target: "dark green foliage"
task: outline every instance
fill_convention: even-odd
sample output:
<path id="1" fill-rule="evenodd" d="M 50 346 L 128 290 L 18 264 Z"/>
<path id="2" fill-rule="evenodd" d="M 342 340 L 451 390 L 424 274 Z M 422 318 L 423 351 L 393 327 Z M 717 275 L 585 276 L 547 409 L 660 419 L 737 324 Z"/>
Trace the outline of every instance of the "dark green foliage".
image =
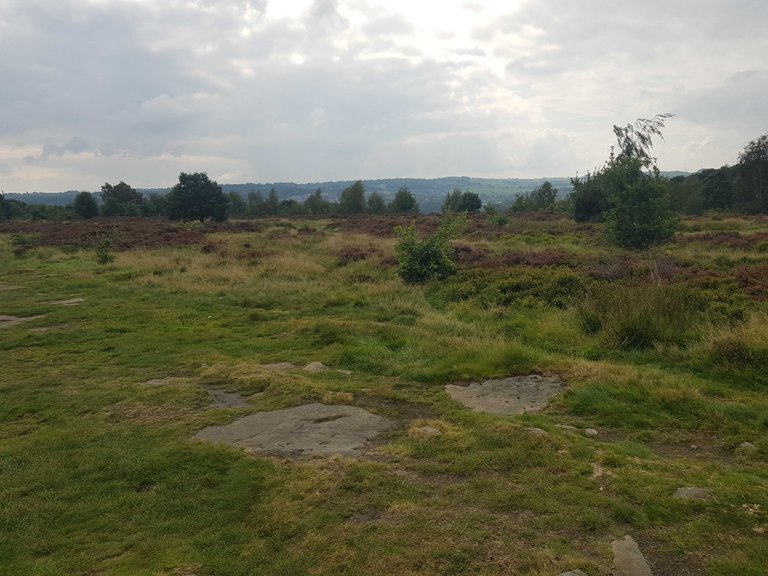
<path id="1" fill-rule="evenodd" d="M 114 261 L 115 257 L 111 251 L 113 242 L 111 236 L 103 234 L 98 237 L 95 252 L 97 262 L 102 265 L 108 264 Z"/>
<path id="2" fill-rule="evenodd" d="M 398 239 L 395 249 L 395 256 L 398 261 L 398 274 L 407 283 L 421 283 L 431 279 L 443 279 L 453 274 L 456 269 L 452 259 L 451 248 L 449 241 L 465 226 L 465 221 L 461 219 L 450 218 L 443 220 L 435 233 L 422 240 L 418 240 L 416 226 L 412 224 L 406 227 L 398 226 L 395 229 Z"/>
<path id="3" fill-rule="evenodd" d="M 352 214 L 363 213 L 365 210 L 365 192 L 362 181 L 358 180 L 353 184 L 343 190 L 340 197 L 339 206 L 340 212 L 347 214 Z"/>
<path id="4" fill-rule="evenodd" d="M 418 203 L 407 187 L 401 187 L 397 192 L 389 207 L 389 211 L 395 213 L 419 213 L 419 207 Z"/>
<path id="5" fill-rule="evenodd" d="M 367 211 L 372 214 L 381 214 L 387 211 L 387 207 L 381 195 L 376 192 L 372 192 L 368 197 L 366 202 L 367 206 Z"/>
<path id="6" fill-rule="evenodd" d="M 219 222 L 226 220 L 228 215 L 229 201 L 222 191 L 221 187 L 216 182 L 209 179 L 206 173 L 187 174 L 182 172 L 179 176 L 179 183 L 175 185 L 167 197 L 168 205 L 168 217 L 172 220 L 198 220 L 202 222 L 209 219 Z"/>
<path id="7" fill-rule="evenodd" d="M 612 208 L 607 211 L 606 216 L 605 234 L 609 241 L 614 245 L 626 248 L 642 249 L 669 240 L 675 232 L 676 222 L 669 207 L 668 193 L 669 189 L 668 182 L 660 176 L 658 170 L 654 169 L 651 173 L 642 172 L 641 161 L 635 158 L 622 157 L 616 160 L 610 168 L 617 182 L 617 186 L 611 198 Z"/>
<path id="8" fill-rule="evenodd" d="M 584 178 L 575 177 L 571 180 L 573 188 L 570 196 L 574 220 L 578 222 L 599 222 L 603 220 L 604 214 L 611 206 L 609 198 L 611 187 L 611 175 L 604 167 L 592 173 L 588 173 Z"/>
<path id="9" fill-rule="evenodd" d="M 476 212 L 480 210 L 482 206 L 482 202 L 477 194 L 469 191 L 462 192 L 458 187 L 447 195 L 442 208 L 442 212 Z"/>
<path id="10" fill-rule="evenodd" d="M 130 216 L 144 216 L 144 200 L 143 195 L 121 180 L 117 185 L 112 185 L 106 182 L 101 188 L 102 214 L 109 217 Z"/>
<path id="11" fill-rule="evenodd" d="M 545 211 L 554 209 L 555 204 L 558 191 L 548 180 L 529 193 L 518 195 L 511 209 L 516 212 L 541 211 Z"/>
<path id="12" fill-rule="evenodd" d="M 145 200 L 145 210 L 147 216 L 158 217 L 167 217 L 168 211 L 168 206 L 167 197 L 165 194 L 155 193 L 150 193 Z"/>
<path id="13" fill-rule="evenodd" d="M 226 195 L 229 202 L 229 206 L 228 213 L 230 217 L 237 218 L 243 218 L 246 214 L 248 205 L 241 195 L 236 192 L 230 192 Z"/>
<path id="14" fill-rule="evenodd" d="M 90 192 L 82 191 L 76 196 L 72 206 L 73 210 L 82 218 L 89 219 L 99 215 L 99 208 L 97 203 Z"/>
<path id="15" fill-rule="evenodd" d="M 326 214 L 332 212 L 334 207 L 333 203 L 323 198 L 321 189 L 317 188 L 314 193 L 305 200 L 303 206 L 307 214 Z"/>
<path id="16" fill-rule="evenodd" d="M 280 209 L 280 205 L 279 198 L 277 194 L 276 189 L 272 187 L 266 200 L 264 203 L 264 213 L 268 215 L 277 215 Z"/>
<path id="17" fill-rule="evenodd" d="M 764 134 L 757 139 L 750 142 L 740 154 L 738 167 L 739 179 L 737 197 L 742 210 L 748 213 L 768 213 L 768 134 Z"/>
<path id="18" fill-rule="evenodd" d="M 16 257 L 22 257 L 26 255 L 28 251 L 32 249 L 36 244 L 36 240 L 34 236 L 28 234 L 18 233 L 12 234 L 10 239 L 13 252 Z"/>

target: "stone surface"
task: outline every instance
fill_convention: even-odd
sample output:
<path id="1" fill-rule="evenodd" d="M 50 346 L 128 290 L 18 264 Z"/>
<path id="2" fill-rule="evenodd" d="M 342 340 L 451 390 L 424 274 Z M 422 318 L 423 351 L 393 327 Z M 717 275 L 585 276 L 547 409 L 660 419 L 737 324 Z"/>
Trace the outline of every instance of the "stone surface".
<path id="1" fill-rule="evenodd" d="M 20 317 L 5 315 L 0 315 L 0 328 L 11 327 L 22 323 L 36 320 L 45 317 L 45 315 L 38 315 L 34 316 Z"/>
<path id="2" fill-rule="evenodd" d="M 411 429 L 411 434 L 418 438 L 430 438 L 442 436 L 443 432 L 437 428 L 430 426 L 419 426 Z"/>
<path id="3" fill-rule="evenodd" d="M 755 444 L 751 442 L 747 441 L 740 443 L 739 448 L 740 448 L 744 450 L 752 450 L 756 448 Z"/>
<path id="4" fill-rule="evenodd" d="M 540 428 L 534 427 L 526 427 L 525 430 L 535 436 L 543 437 L 544 436 L 548 436 L 549 434 L 547 431 Z"/>
<path id="5" fill-rule="evenodd" d="M 597 430 L 593 428 L 586 428 L 583 432 L 585 436 L 592 437 L 596 436 L 599 434 Z"/>
<path id="6" fill-rule="evenodd" d="M 561 424 L 555 424 L 555 427 L 565 430 L 574 431 L 578 429 L 575 426 L 562 424 Z"/>
<path id="7" fill-rule="evenodd" d="M 444 388 L 452 398 L 475 411 L 503 415 L 513 415 L 538 411 L 545 407 L 550 399 L 565 389 L 565 385 L 557 376 L 543 377 L 536 375 L 528 375 L 474 383 L 468 386 L 448 385 Z"/>
<path id="8" fill-rule="evenodd" d="M 327 405 L 315 403 L 282 410 L 252 414 L 225 426 L 212 426 L 199 431 L 195 438 L 212 442 L 229 444 L 238 447 L 268 452 L 275 452 L 287 455 L 321 455 L 340 454 L 350 456 L 360 455 L 370 441 L 393 426 L 393 422 L 357 407 L 340 405 Z"/>
<path id="9" fill-rule="evenodd" d="M 712 498 L 712 493 L 710 489 L 695 487 L 679 487 L 674 494 L 674 498 L 678 499 L 697 500 L 708 500 Z"/>
<path id="10" fill-rule="evenodd" d="M 293 364 L 288 362 L 284 362 L 280 363 L 275 363 L 267 364 L 263 365 L 263 367 L 270 370 L 279 371 L 287 371 L 295 369 L 297 367 Z"/>
<path id="11" fill-rule="evenodd" d="M 621 540 L 617 540 L 611 543 L 614 559 L 614 567 L 613 576 L 652 576 L 652 572 L 647 562 L 641 552 L 637 544 L 631 536 L 626 536 Z"/>
<path id="12" fill-rule="evenodd" d="M 227 408 L 231 409 L 242 408 L 251 408 L 252 406 L 246 402 L 246 399 L 239 394 L 231 392 L 228 392 L 220 388 L 208 386 L 204 386 L 204 388 L 208 394 L 211 400 L 211 406 L 218 408 Z"/>
<path id="13" fill-rule="evenodd" d="M 303 370 L 309 372 L 322 372 L 327 371 L 330 369 L 320 362 L 312 362 L 304 367 Z"/>

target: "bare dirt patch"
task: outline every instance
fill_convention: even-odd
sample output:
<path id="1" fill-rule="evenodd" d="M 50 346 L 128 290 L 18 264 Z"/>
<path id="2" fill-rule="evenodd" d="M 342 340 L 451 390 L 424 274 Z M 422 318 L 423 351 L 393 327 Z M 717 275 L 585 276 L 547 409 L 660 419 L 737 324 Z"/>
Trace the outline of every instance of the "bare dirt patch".
<path id="1" fill-rule="evenodd" d="M 452 398 L 475 411 L 503 415 L 513 415 L 539 411 L 544 408 L 550 399 L 565 389 L 565 384 L 556 376 L 544 377 L 537 375 L 527 375 L 474 383 L 467 386 L 448 385 L 444 388 Z"/>
<path id="2" fill-rule="evenodd" d="M 258 451 L 290 456 L 339 454 L 349 456 L 360 455 L 374 438 L 390 429 L 395 424 L 391 421 L 354 406 L 336 405 L 327 405 L 315 403 L 282 410 L 253 414 L 240 419 L 228 425 L 207 427 L 196 434 L 195 438 L 215 443 L 222 443 Z"/>
<path id="3" fill-rule="evenodd" d="M 45 315 L 39 315 L 23 317 L 19 317 L 6 315 L 0 315 L 0 328 L 4 328 L 14 326 L 23 323 L 36 320 L 45 317 Z"/>

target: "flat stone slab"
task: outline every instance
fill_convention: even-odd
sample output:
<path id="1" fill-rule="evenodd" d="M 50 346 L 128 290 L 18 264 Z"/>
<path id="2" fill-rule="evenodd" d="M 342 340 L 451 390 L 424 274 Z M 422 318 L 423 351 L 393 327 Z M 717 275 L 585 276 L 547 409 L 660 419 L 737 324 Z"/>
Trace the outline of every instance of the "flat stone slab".
<path id="1" fill-rule="evenodd" d="M 635 540 L 630 536 L 626 536 L 622 539 L 611 543 L 614 559 L 614 567 L 613 576 L 653 576 L 650 567 L 641 552 Z"/>
<path id="2" fill-rule="evenodd" d="M 280 363 L 273 363 L 262 365 L 266 369 L 276 371 L 289 371 L 294 369 L 297 367 L 293 364 L 288 362 L 284 362 Z"/>
<path id="3" fill-rule="evenodd" d="M 677 499 L 694 500 L 708 500 L 712 498 L 712 493 L 710 489 L 695 487 L 679 487 L 672 496 Z"/>
<path id="4" fill-rule="evenodd" d="M 305 366 L 302 370 L 309 372 L 324 372 L 329 370 L 329 368 L 320 362 L 312 362 Z"/>
<path id="5" fill-rule="evenodd" d="M 217 443 L 224 443 L 243 448 L 248 448 L 260 451 L 281 453 L 287 455 L 323 455 L 338 454 L 352 456 L 360 455 L 370 441 L 393 426 L 394 422 L 357 407 L 342 405 L 327 405 L 315 403 L 292 408 L 253 414 L 240 419 L 228 425 L 207 427 L 196 434 L 195 438 Z"/>
<path id="6" fill-rule="evenodd" d="M 205 391 L 207 392 L 211 401 L 211 406 L 217 408 L 226 408 L 230 409 L 243 408 L 252 408 L 253 406 L 246 402 L 245 398 L 239 394 L 231 392 L 228 392 L 220 388 L 207 386 L 204 386 Z"/>
<path id="7" fill-rule="evenodd" d="M 11 327 L 22 323 L 36 320 L 45 317 L 45 315 L 40 315 L 24 317 L 20 317 L 4 315 L 0 315 L 0 328 Z"/>
<path id="8" fill-rule="evenodd" d="M 452 398 L 475 411 L 503 415 L 513 415 L 539 411 L 544 408 L 550 399 L 565 389 L 565 384 L 556 376 L 544 377 L 537 375 L 527 375 L 474 383 L 468 386 L 448 385 L 444 388 Z"/>

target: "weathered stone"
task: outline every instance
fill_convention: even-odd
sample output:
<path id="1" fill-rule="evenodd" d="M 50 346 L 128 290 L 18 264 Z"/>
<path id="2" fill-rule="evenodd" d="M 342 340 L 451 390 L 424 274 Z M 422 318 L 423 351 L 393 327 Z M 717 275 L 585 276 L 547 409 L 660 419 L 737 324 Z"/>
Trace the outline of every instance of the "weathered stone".
<path id="1" fill-rule="evenodd" d="M 752 442 L 746 441 L 742 442 L 739 446 L 740 449 L 745 450 L 753 450 L 757 447 Z"/>
<path id="2" fill-rule="evenodd" d="M 320 362 L 312 362 L 304 367 L 303 370 L 309 372 L 323 372 L 329 370 L 329 368 Z"/>
<path id="3" fill-rule="evenodd" d="M 411 429 L 411 435 L 417 438 L 430 438 L 442 436 L 443 432 L 437 428 L 430 426 L 419 426 Z"/>
<path id="4" fill-rule="evenodd" d="M 585 436 L 591 437 L 595 437 L 599 434 L 598 430 L 597 430 L 593 428 L 585 428 L 583 432 Z"/>
<path id="5" fill-rule="evenodd" d="M 578 429 L 575 426 L 562 424 L 561 424 L 555 424 L 555 427 L 565 430 L 574 431 Z"/>
<path id="6" fill-rule="evenodd" d="M 263 367 L 269 370 L 278 371 L 287 371 L 295 369 L 297 367 L 293 364 L 288 362 L 283 362 L 281 363 L 272 363 L 263 365 Z"/>
<path id="7" fill-rule="evenodd" d="M 205 391 L 207 392 L 211 400 L 211 406 L 218 408 L 227 408 L 231 409 L 242 408 L 251 408 L 252 406 L 246 402 L 246 399 L 239 394 L 231 392 L 228 392 L 220 388 L 208 386 L 204 386 Z"/>
<path id="8" fill-rule="evenodd" d="M 534 427 L 526 427 L 525 430 L 535 436 L 543 437 L 544 436 L 548 436 L 549 434 L 547 431 L 540 428 Z"/>
<path id="9" fill-rule="evenodd" d="M 674 498 L 678 499 L 693 500 L 708 500 L 712 498 L 712 493 L 710 489 L 695 487 L 679 487 L 674 494 Z"/>
<path id="10" fill-rule="evenodd" d="M 287 455 L 318 455 L 339 454 L 353 456 L 360 454 L 370 441 L 393 426 L 393 422 L 357 407 L 340 405 L 327 405 L 315 403 L 282 410 L 252 414 L 225 426 L 211 426 L 200 431 L 195 437 L 199 439 L 253 450 L 280 453 Z"/>
<path id="11" fill-rule="evenodd" d="M 548 401 L 557 394 L 564 390 L 565 385 L 557 376 L 543 377 L 536 375 L 530 375 L 473 383 L 467 386 L 448 385 L 444 388 L 453 399 L 476 411 L 502 415 L 512 415 L 538 411 L 545 407 Z"/>
<path id="12" fill-rule="evenodd" d="M 652 576 L 651 570 L 647 562 L 641 552 L 637 544 L 631 536 L 625 536 L 622 540 L 618 540 L 611 543 L 614 559 L 614 567 L 613 576 Z"/>

